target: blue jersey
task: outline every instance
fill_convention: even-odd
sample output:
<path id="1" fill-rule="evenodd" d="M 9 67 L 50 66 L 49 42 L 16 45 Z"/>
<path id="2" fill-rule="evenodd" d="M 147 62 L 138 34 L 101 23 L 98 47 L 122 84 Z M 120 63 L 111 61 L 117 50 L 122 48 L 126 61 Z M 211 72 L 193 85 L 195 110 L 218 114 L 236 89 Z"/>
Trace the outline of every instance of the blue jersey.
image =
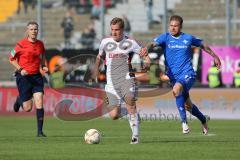
<path id="1" fill-rule="evenodd" d="M 189 34 L 181 33 L 179 37 L 175 37 L 173 36 L 169 33 L 164 33 L 166 34 L 162 34 L 154 39 L 154 40 L 158 45 L 162 47 L 164 54 L 165 58 L 166 72 L 170 79 L 177 79 L 187 74 L 196 75 L 195 71 L 193 69 L 191 59 L 191 46 L 195 46 L 198 47 L 202 45 L 202 40 L 195 37 Z"/>

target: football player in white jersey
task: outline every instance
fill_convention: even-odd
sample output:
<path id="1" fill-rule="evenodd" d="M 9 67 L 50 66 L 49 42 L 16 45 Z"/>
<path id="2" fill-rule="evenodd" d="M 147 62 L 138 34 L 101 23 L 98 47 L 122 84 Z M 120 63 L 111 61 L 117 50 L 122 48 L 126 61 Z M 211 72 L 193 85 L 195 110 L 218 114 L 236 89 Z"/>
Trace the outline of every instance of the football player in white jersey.
<path id="1" fill-rule="evenodd" d="M 131 53 L 136 53 L 144 57 L 147 66 L 151 63 L 147 53 L 147 49 L 143 47 L 138 43 L 134 40 L 123 34 L 124 32 L 124 21 L 120 18 L 116 17 L 111 20 L 110 24 L 111 28 L 111 36 L 104 38 L 101 42 L 99 49 L 99 53 L 97 57 L 94 69 L 93 78 L 96 78 L 100 64 L 101 58 L 105 58 L 105 64 L 107 67 L 106 75 L 107 79 L 107 84 L 105 85 L 105 89 L 107 96 L 109 104 L 108 103 L 110 117 L 114 120 L 118 119 L 121 115 L 121 102 L 125 102 L 126 106 L 129 116 L 129 121 L 130 127 L 132 131 L 132 135 L 131 144 L 135 144 L 139 143 L 139 124 L 140 118 L 136 108 L 136 88 L 134 74 L 130 73 L 131 65 Z"/>

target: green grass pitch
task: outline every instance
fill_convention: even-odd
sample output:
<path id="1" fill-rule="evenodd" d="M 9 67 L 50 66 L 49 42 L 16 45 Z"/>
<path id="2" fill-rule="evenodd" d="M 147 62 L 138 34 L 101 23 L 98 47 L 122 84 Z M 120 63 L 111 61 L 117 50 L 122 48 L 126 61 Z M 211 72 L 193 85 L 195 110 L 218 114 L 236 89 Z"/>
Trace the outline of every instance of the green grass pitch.
<path id="1" fill-rule="evenodd" d="M 67 122 L 48 117 L 45 120 L 44 132 L 49 136 L 46 138 L 36 138 L 36 122 L 35 117 L 11 117 L 0 117 L 0 160 L 13 160 L 17 159 L 22 160 L 78 160 L 98 159 L 121 160 L 152 160 L 156 159 L 171 160 L 227 160 L 239 160 L 240 156 L 240 120 L 212 120 L 209 122 L 210 128 L 210 134 L 207 136 L 201 135 L 200 122 L 196 120 L 190 121 L 191 133 L 187 135 L 181 134 L 181 126 L 179 121 L 141 121 L 141 143 L 136 145 L 130 145 L 130 129 L 127 120 L 121 120 L 113 121 L 109 119 L 98 119 L 82 122 Z M 88 145 L 84 143 L 83 136 L 86 130 L 91 128 L 98 129 L 102 134 L 102 140 L 100 144 L 94 145 Z"/>

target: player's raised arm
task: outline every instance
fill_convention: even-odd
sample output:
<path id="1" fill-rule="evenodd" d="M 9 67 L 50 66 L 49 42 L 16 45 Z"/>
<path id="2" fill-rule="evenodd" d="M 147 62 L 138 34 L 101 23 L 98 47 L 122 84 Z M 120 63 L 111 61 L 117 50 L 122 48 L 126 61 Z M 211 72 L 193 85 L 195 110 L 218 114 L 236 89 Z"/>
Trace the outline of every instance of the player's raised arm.
<path id="1" fill-rule="evenodd" d="M 203 45 L 201 47 L 202 49 L 214 58 L 214 62 L 215 62 L 217 68 L 220 69 L 221 65 L 221 63 L 220 59 L 216 53 L 205 43 L 203 43 Z"/>

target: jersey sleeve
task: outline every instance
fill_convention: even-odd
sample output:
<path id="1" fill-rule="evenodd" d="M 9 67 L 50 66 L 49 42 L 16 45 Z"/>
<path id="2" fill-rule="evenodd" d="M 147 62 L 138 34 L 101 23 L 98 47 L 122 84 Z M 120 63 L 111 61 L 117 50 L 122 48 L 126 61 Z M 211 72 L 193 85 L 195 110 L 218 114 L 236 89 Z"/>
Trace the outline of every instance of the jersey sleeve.
<path id="1" fill-rule="evenodd" d="M 99 49 L 98 55 L 103 56 L 105 44 L 103 40 L 102 40 L 100 44 Z"/>
<path id="2" fill-rule="evenodd" d="M 9 55 L 9 59 L 12 61 L 16 60 L 18 58 L 16 58 L 19 53 L 23 47 L 22 46 L 21 44 L 17 43 L 15 47 L 10 51 Z"/>
<path id="3" fill-rule="evenodd" d="M 202 46 L 203 42 L 203 40 L 194 36 L 192 36 L 192 45 L 198 47 Z"/>
<path id="4" fill-rule="evenodd" d="M 134 53 L 139 53 L 142 47 L 142 45 L 135 40 L 133 40 L 132 43 L 133 43 L 132 50 Z"/>
<path id="5" fill-rule="evenodd" d="M 166 42 L 166 34 L 162 34 L 157 37 L 153 39 L 155 40 L 152 40 L 159 45 L 161 46 L 162 45 Z"/>

